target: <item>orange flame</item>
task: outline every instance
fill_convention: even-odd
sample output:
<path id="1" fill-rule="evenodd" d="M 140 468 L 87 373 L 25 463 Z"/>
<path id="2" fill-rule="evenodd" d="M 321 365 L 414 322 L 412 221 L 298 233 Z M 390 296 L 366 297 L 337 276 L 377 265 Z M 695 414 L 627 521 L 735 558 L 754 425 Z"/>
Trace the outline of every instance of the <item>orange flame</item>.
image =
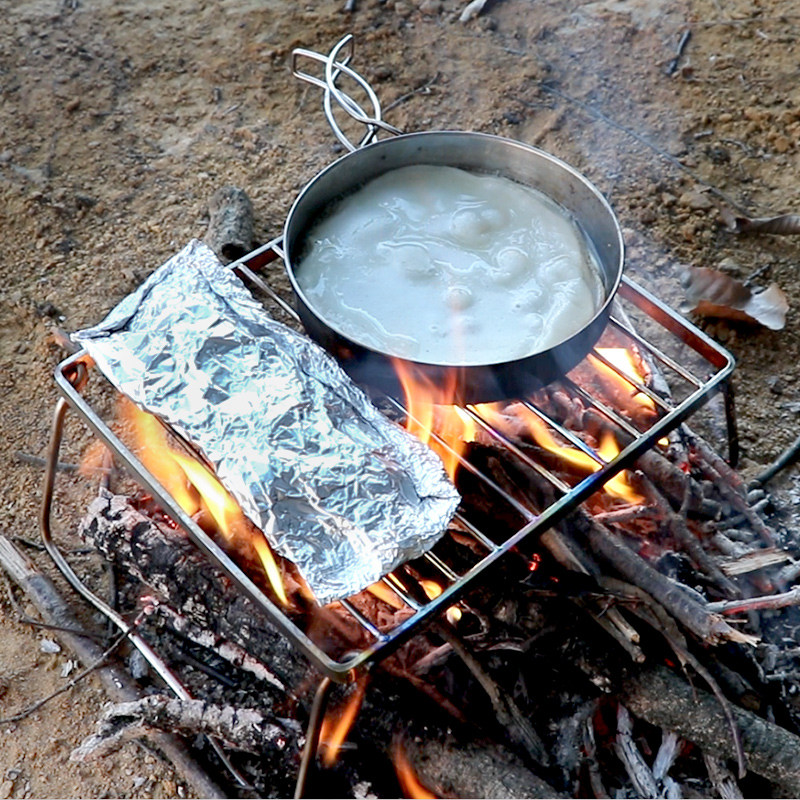
<path id="1" fill-rule="evenodd" d="M 440 596 L 443 592 L 442 587 L 434 581 L 427 579 L 420 579 L 419 583 L 424 592 L 429 599 L 433 600 Z M 461 609 L 456 606 L 451 606 L 445 613 L 446 617 L 451 624 L 456 625 L 461 619 L 463 615 Z"/>
<path id="2" fill-rule="evenodd" d="M 404 797 L 420 800 L 434 800 L 438 797 L 424 786 L 419 780 L 407 756 L 399 739 L 396 739 L 392 749 L 392 757 L 395 769 Z"/>
<path id="3" fill-rule="evenodd" d="M 405 607 L 405 603 L 401 599 L 395 592 L 382 582 L 377 582 L 367 587 L 367 591 L 394 609 L 399 610 Z"/>
<path id="4" fill-rule="evenodd" d="M 191 516 L 204 509 L 210 514 L 218 530 L 228 542 L 250 542 L 262 563 L 271 586 L 282 604 L 288 603 L 280 571 L 273 554 L 262 533 L 249 524 L 238 505 L 210 470 L 196 459 L 174 449 L 169 443 L 166 430 L 155 417 L 126 400 L 121 407 L 121 413 L 132 429 L 137 443 L 137 454 L 145 466 L 185 512 Z"/>
<path id="5" fill-rule="evenodd" d="M 639 371 L 636 366 L 633 355 L 624 347 L 602 348 L 597 347 L 597 352 L 601 355 L 623 375 L 644 384 L 645 378 Z M 643 392 L 634 390 L 636 389 L 621 377 L 611 368 L 595 357 L 588 355 L 589 359 L 601 375 L 616 383 L 622 383 L 631 390 L 633 402 L 654 411 L 656 410 L 654 401 Z"/>
<path id="6" fill-rule="evenodd" d="M 343 708 L 334 712 L 330 711 L 326 714 L 320 729 L 320 745 L 324 747 L 322 758 L 323 766 L 330 767 L 335 763 L 342 747 L 354 723 L 362 704 L 366 688 L 367 681 L 366 676 L 359 680 Z"/>
<path id="7" fill-rule="evenodd" d="M 601 465 L 587 454 L 573 447 L 559 444 L 545 423 L 535 414 L 520 403 L 515 409 L 515 416 L 525 423 L 527 431 L 540 447 L 557 455 L 560 459 L 582 471 L 595 472 L 601 469 Z M 630 484 L 627 471 L 623 471 L 611 478 L 604 486 L 604 490 L 613 497 L 624 500 L 631 504 L 640 504 L 644 502 L 644 498 L 633 490 Z M 605 461 L 610 461 L 618 455 L 620 450 L 612 434 L 605 431 L 596 453 Z M 478 414 L 485 419 L 500 428 L 504 427 L 505 418 L 500 412 L 496 404 L 483 404 L 476 407 Z"/>
<path id="8" fill-rule="evenodd" d="M 394 366 L 404 391 L 408 417 L 406 429 L 431 448 L 441 457 L 447 473 L 453 481 L 459 465 L 459 457 L 463 454 L 467 443 L 474 441 L 476 430 L 476 423 L 463 409 L 453 404 L 457 397 L 458 373 L 454 368 L 448 375 L 443 385 L 438 385 L 405 362 L 394 360 Z M 434 436 L 435 433 L 447 446 L 443 446 Z"/>

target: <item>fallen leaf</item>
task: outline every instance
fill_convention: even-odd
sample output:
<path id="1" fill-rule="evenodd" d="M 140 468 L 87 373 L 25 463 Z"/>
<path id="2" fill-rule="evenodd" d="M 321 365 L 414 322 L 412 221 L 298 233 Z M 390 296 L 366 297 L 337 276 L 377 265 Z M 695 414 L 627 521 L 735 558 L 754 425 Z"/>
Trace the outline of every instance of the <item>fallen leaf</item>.
<path id="1" fill-rule="evenodd" d="M 737 216 L 728 207 L 722 207 L 720 213 L 723 221 L 729 231 L 736 233 L 769 233 L 779 235 L 791 235 L 800 234 L 800 215 L 790 214 L 767 218 L 753 218 Z"/>
<path id="2" fill-rule="evenodd" d="M 684 269 L 679 277 L 686 294 L 686 302 L 681 310 L 694 312 L 704 316 L 759 323 L 772 330 L 779 330 L 784 327 L 786 314 L 788 310 L 788 301 L 783 291 L 774 283 L 764 290 L 756 292 L 742 282 L 733 278 L 718 270 L 690 267 Z"/>

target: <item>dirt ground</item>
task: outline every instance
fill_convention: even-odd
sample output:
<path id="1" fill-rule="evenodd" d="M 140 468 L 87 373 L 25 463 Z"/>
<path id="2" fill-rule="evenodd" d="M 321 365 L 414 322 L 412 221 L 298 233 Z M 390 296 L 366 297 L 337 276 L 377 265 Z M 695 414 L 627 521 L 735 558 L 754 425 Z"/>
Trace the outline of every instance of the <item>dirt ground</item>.
<path id="1" fill-rule="evenodd" d="M 42 470 L 16 454 L 44 456 L 56 392 L 51 373 L 63 354 L 52 334 L 55 326 L 71 331 L 94 323 L 170 255 L 206 231 L 206 202 L 220 185 L 232 183 L 247 190 L 255 206 L 257 237 L 261 243 L 279 234 L 290 203 L 307 180 L 341 153 L 323 119 L 319 94 L 290 76 L 290 52 L 295 45 L 325 51 L 347 31 L 356 34 L 355 67 L 374 83 L 392 123 L 405 130 L 465 129 L 499 134 L 547 149 L 582 171 L 606 194 L 621 220 L 627 245 L 627 272 L 677 307 L 681 298 L 677 275 L 680 265 L 721 267 L 742 278 L 763 267 L 762 282 L 776 281 L 787 294 L 791 308 L 784 331 L 706 321 L 703 326 L 737 356 L 736 388 L 745 474 L 755 474 L 795 439 L 800 411 L 799 244 L 790 237 L 736 237 L 720 226 L 712 186 L 754 217 L 800 210 L 800 17 L 782 0 L 605 0 L 571 3 L 561 0 L 497 0 L 470 23 L 457 20 L 464 0 L 357 0 L 353 14 L 342 13 L 343 1 L 171 0 L 160 5 L 137 0 L 3 0 L 0 30 L 0 442 L 3 481 L 0 533 L 35 540 Z M 0 724 L 0 797 L 175 797 L 188 793 L 167 765 L 134 744 L 104 761 L 82 765 L 69 761 L 70 751 L 88 734 L 105 699 L 98 685 L 88 680 L 21 722 Z M 6 717 L 63 684 L 70 654 L 43 652 L 41 642 L 54 636 L 20 623 L 3 590 L 0 594 L 0 716 Z M 63 531 L 72 530 L 93 489 L 78 477 L 62 476 L 57 518 Z M 62 460 L 75 462 L 91 438 L 74 424 Z M 789 473 L 779 481 L 788 502 L 800 494 L 800 481 Z M 685 31 L 692 33 L 671 75 L 667 73 Z M 26 547 L 43 570 L 53 572 L 45 558 Z M 269 278 L 282 286 L 277 267 Z"/>

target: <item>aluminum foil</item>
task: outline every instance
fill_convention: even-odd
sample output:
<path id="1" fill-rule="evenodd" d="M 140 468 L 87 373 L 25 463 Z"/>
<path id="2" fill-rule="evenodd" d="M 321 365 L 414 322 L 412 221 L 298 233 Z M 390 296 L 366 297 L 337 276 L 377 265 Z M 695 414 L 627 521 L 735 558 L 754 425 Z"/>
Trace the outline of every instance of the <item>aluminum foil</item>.
<path id="1" fill-rule="evenodd" d="M 117 388 L 148 411 L 160 416 L 201 450 L 215 468 L 220 480 L 278 553 L 295 563 L 321 604 L 358 592 L 405 561 L 423 554 L 441 537 L 460 499 L 435 453 L 381 414 L 329 355 L 309 339 L 271 319 L 234 273 L 221 265 L 211 249 L 194 240 L 109 313 L 101 324 L 73 335 Z"/>

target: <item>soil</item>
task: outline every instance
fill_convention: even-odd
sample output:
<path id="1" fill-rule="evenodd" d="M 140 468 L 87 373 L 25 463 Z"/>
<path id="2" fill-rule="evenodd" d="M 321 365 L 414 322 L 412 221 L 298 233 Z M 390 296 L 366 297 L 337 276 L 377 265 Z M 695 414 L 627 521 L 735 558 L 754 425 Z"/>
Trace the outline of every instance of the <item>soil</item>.
<path id="1" fill-rule="evenodd" d="M 324 120 L 319 92 L 291 77 L 291 49 L 300 46 L 326 52 L 345 32 L 356 34 L 354 66 L 375 85 L 391 123 L 404 130 L 463 129 L 493 133 L 536 145 L 560 157 L 585 174 L 611 201 L 625 232 L 628 274 L 676 307 L 683 299 L 678 277 L 681 265 L 717 267 L 741 279 L 760 269 L 760 283 L 778 282 L 791 304 L 785 328 L 779 332 L 740 323 L 701 321 L 702 327 L 732 350 L 738 361 L 735 380 L 745 476 L 755 475 L 795 439 L 800 407 L 800 329 L 794 309 L 800 300 L 800 246 L 794 237 L 732 235 L 719 221 L 719 196 L 755 217 L 800 209 L 800 18 L 779 0 L 599 0 L 591 2 L 496 0 L 471 22 L 458 21 L 464 0 L 357 0 L 353 13 L 342 12 L 343 0 L 306 2 L 173 0 L 158 5 L 136 0 L 18 0 L 0 3 L 0 269 L 0 445 L 4 483 L 0 511 L 0 533 L 35 540 L 42 470 L 16 454 L 44 456 L 56 391 L 51 372 L 64 355 L 55 332 L 90 326 L 188 240 L 206 233 L 208 200 L 222 184 L 245 188 L 256 210 L 256 236 L 262 243 L 278 235 L 293 198 L 309 179 L 343 152 Z M 0 724 L 0 797 L 182 797 L 188 792 L 165 763 L 134 744 L 96 764 L 73 764 L 68 754 L 91 730 L 105 696 L 90 679 L 20 722 Z M 54 636 L 20 622 L 4 591 L 0 600 L 0 716 L 11 715 L 64 683 L 69 653 L 43 653 L 40 642 Z M 62 475 L 56 517 L 69 534 L 95 488 L 78 476 Z M 75 463 L 92 438 L 78 423 L 70 425 L 62 460 Z M 800 495 L 799 479 L 791 473 L 777 480 L 787 503 Z M 47 559 L 27 548 L 42 569 L 53 573 Z M 267 278 L 285 291 L 279 266 Z M 684 32 L 692 34 L 679 58 L 675 53 Z"/>

